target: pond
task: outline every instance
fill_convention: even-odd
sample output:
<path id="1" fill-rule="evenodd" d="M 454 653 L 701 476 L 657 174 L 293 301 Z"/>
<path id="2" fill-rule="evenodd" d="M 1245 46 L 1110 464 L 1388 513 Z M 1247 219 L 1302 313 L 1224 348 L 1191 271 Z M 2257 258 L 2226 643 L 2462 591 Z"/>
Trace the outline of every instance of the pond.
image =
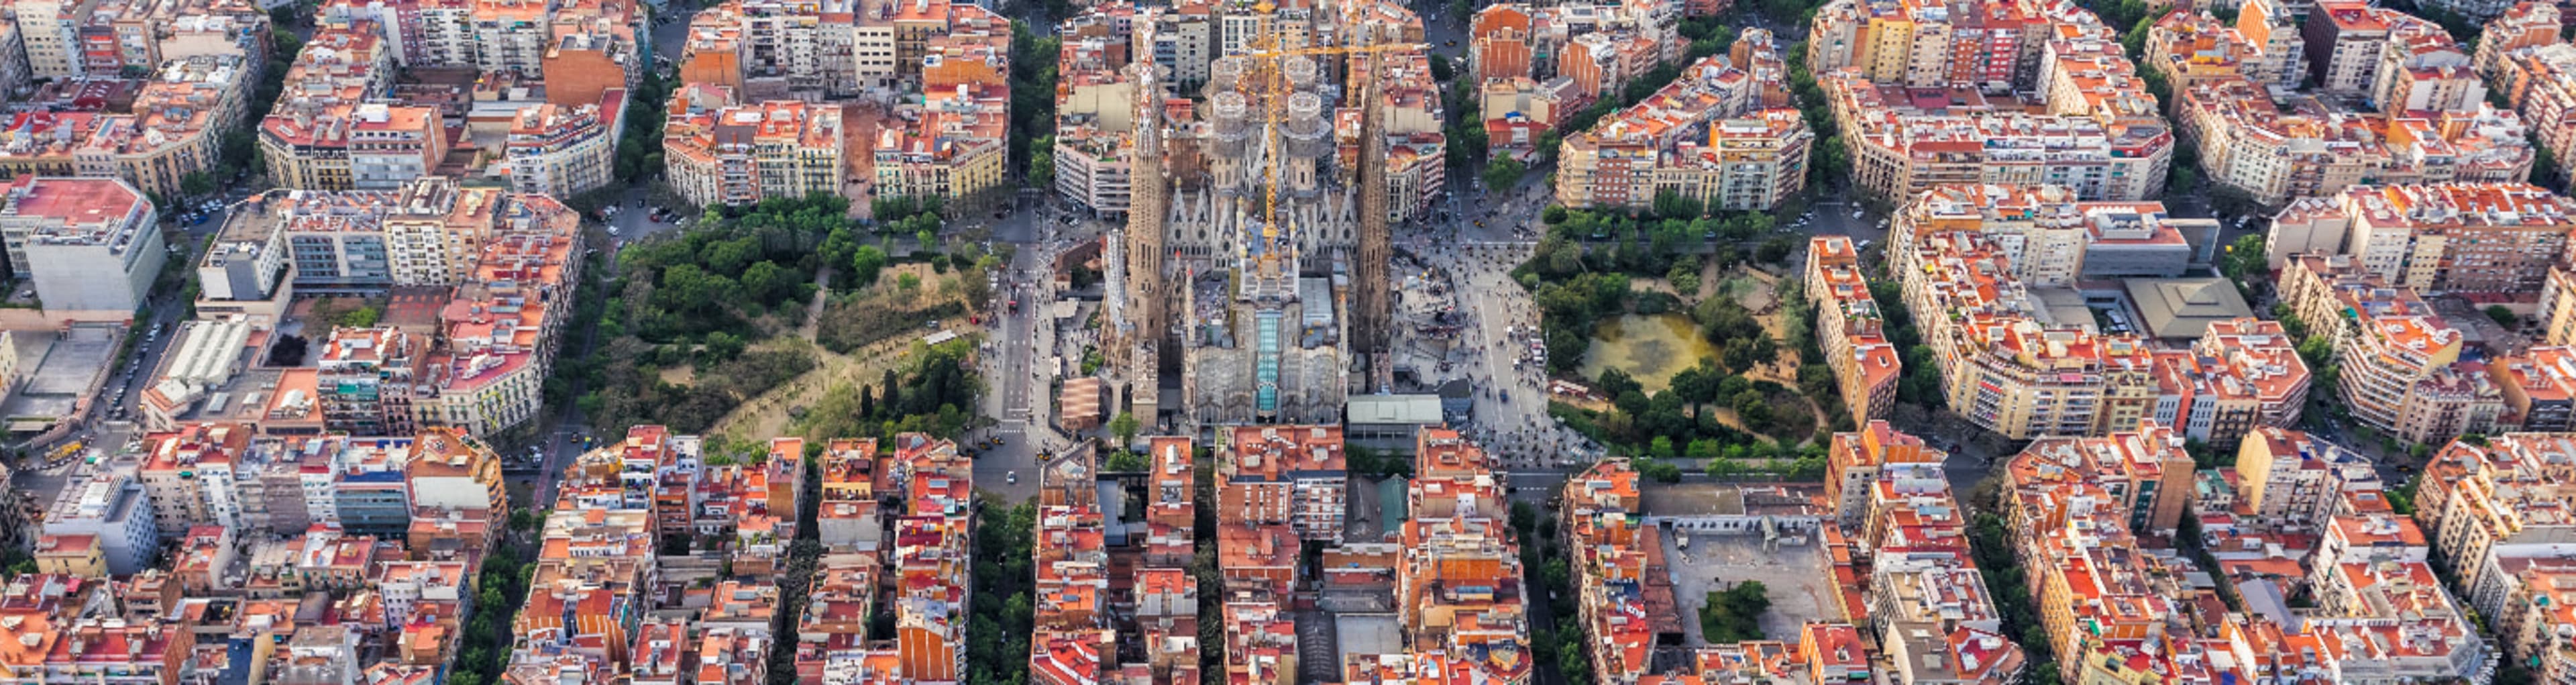
<path id="1" fill-rule="evenodd" d="M 1701 358 L 1713 358 L 1719 351 L 1701 336 L 1692 320 L 1682 312 L 1652 315 L 1629 314 L 1605 320 L 1597 328 L 1578 371 L 1585 379 L 1596 379 L 1604 369 L 1618 368 L 1633 377 L 1649 395 L 1665 390 L 1674 375 L 1697 364 Z"/>

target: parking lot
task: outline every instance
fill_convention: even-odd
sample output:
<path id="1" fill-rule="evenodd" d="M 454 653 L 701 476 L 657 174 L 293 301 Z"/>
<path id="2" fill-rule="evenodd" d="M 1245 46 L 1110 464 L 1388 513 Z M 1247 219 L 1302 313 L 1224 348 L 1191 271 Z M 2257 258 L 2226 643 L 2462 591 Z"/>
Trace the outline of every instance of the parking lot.
<path id="1" fill-rule="evenodd" d="M 1836 591 L 1822 550 L 1815 543 L 1766 549 L 1757 535 L 1726 536 L 1699 534 L 1690 536 L 1689 549 L 1683 550 L 1676 535 L 1660 535 L 1675 589 L 1677 610 L 1681 613 L 1689 647 L 1705 646 L 1698 616 L 1709 592 L 1728 589 L 1746 580 L 1763 582 L 1772 605 L 1759 623 L 1768 639 L 1795 641 L 1803 624 L 1826 619 L 1833 601 L 1829 593 Z"/>

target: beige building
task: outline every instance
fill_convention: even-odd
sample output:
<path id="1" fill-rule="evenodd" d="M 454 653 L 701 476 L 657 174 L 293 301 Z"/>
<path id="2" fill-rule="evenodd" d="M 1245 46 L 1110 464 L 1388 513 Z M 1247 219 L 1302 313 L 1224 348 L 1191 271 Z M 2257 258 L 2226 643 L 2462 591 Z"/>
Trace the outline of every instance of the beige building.
<path id="1" fill-rule="evenodd" d="M 1899 352 L 1885 339 L 1883 319 L 1860 268 L 1858 251 L 1849 236 L 1816 236 L 1811 240 L 1804 283 L 1805 293 L 1814 305 L 1817 339 L 1856 425 L 1867 425 L 1873 420 L 1885 418 L 1892 409 L 1902 366 Z"/>
<path id="2" fill-rule="evenodd" d="M 1056 107 L 1057 123 L 1053 153 L 1055 194 L 1107 217 L 1123 216 L 1131 199 L 1130 159 L 1134 133 L 1136 86 L 1120 60 L 1127 43 L 1104 36 L 1070 39 L 1060 52 Z M 1198 80 L 1205 81 L 1205 61 L 1200 62 Z M 1160 71 L 1157 78 L 1175 78 Z"/>
<path id="3" fill-rule="evenodd" d="M 383 42 L 372 21 L 355 21 L 342 25 L 328 25 L 318 30 L 290 68 L 277 104 L 260 124 L 259 140 L 267 173 L 279 187 L 308 190 L 346 190 L 360 187 L 352 156 L 359 129 L 375 129 L 364 138 L 390 141 L 405 139 L 420 141 L 404 146 L 425 156 L 445 146 L 426 143 L 444 132 L 437 110 L 367 102 L 389 91 L 394 75 L 392 52 Z M 407 179 L 393 179 L 397 165 L 388 160 L 371 167 L 368 187 L 389 188 Z M 395 130 L 413 130 L 412 135 L 398 135 Z"/>
<path id="4" fill-rule="evenodd" d="M 1918 87 L 1973 89 L 1992 94 L 2006 94 L 2035 84 L 2050 20 L 2036 4 L 1994 3 L 1965 13 L 1950 5 L 1896 0 L 1839 0 L 1825 4 L 1815 15 L 1807 45 L 1809 68 L 1818 74 L 1849 68 L 1859 70 L 1868 80 Z"/>
<path id="5" fill-rule="evenodd" d="M 2248 317 L 2209 323 L 2205 334 L 2187 349 L 2157 352 L 2156 374 L 2161 390 L 2155 419 L 2186 437 L 2222 449 L 2233 448 L 2250 432 L 2266 427 L 2286 427 L 2298 424 L 2311 382 L 2311 372 L 2278 322 Z"/>
<path id="6" fill-rule="evenodd" d="M 523 109 L 515 116 L 506 141 L 505 158 L 513 190 L 523 193 L 543 193 L 565 198 L 608 186 L 615 180 L 616 153 L 625 122 L 627 90 L 611 87 L 598 103 L 569 106 L 546 104 Z"/>
<path id="7" fill-rule="evenodd" d="M 2262 521 L 2276 522 L 2294 531 L 2315 531 L 2338 512 L 2348 491 L 2376 490 L 2379 486 L 2378 476 L 2367 458 L 2330 443 L 2316 440 L 2300 431 L 2263 425 L 2247 435 L 2236 450 L 2237 498 Z"/>
<path id="8" fill-rule="evenodd" d="M 2136 429 L 2150 415 L 2157 398 L 2152 352 L 2145 340 L 2132 335 L 2098 335 L 2087 325 L 2052 324 L 2026 285 L 2003 243 L 1980 228 L 1984 214 L 2014 190 L 1989 186 L 1938 189 L 1901 211 L 1890 255 L 1926 344 L 1931 347 L 1949 406 L 1975 424 L 2017 440 L 2055 436 L 2095 436 Z"/>
<path id="9" fill-rule="evenodd" d="M 2560 10 L 2548 4 L 2523 2 L 2500 14 L 2479 41 L 2475 63 L 2478 69 L 2532 127 L 2541 144 L 2555 156 L 2564 172 L 2576 145 L 2576 118 L 2569 115 L 2576 106 L 2576 48 L 2562 40 Z"/>
<path id="10" fill-rule="evenodd" d="M 2299 200 L 2275 216 L 2267 242 L 2268 256 L 2277 261 L 2299 253 L 2348 255 L 2356 265 L 2393 286 L 2424 292 L 2515 294 L 2543 291 L 2549 271 L 2569 256 L 2571 231 L 2576 231 L 2576 201 L 2532 185 L 2517 182 L 2422 185 L 2352 186 L 2329 198 Z"/>
<path id="11" fill-rule="evenodd" d="M 895 16 L 898 63 L 908 69 L 900 75 L 922 83 L 922 103 L 897 108 L 897 120 L 885 123 L 870 148 L 874 167 L 874 193 L 880 197 L 943 197 L 952 201 L 1006 186 L 1010 91 L 1008 26 L 992 13 L 974 5 L 927 2 L 900 3 Z"/>
<path id="12" fill-rule="evenodd" d="M 2509 428 L 2537 432 L 2566 432 L 2576 424 L 2576 387 L 2576 348 L 2557 346 L 2532 347 L 2523 354 L 2494 357 L 2486 364 L 2491 377 L 2503 396 L 2506 413 L 2500 421 L 2500 430 Z"/>
<path id="13" fill-rule="evenodd" d="M 2334 194 L 2359 183 L 2521 182 L 2535 159 L 2520 116 L 2485 105 L 2485 87 L 2471 66 L 2474 60 L 2436 25 L 2389 11 L 2350 4 L 2336 14 L 2311 12 L 2307 28 L 2331 33 L 2303 35 L 2279 16 L 2277 3 L 2249 3 L 2234 27 L 2195 13 L 2172 12 L 2151 28 L 2144 62 L 2173 85 L 2169 108 L 2178 137 L 2199 151 L 2206 178 L 2270 206 Z M 2350 82 L 2321 90 L 2360 98 L 2323 98 L 2288 91 L 2317 74 L 2301 66 L 2333 71 Z M 2378 26 L 2364 33 L 2342 33 L 2333 16 L 2344 16 L 2347 27 Z M 2334 54 L 2335 64 L 2321 66 L 2319 50 Z"/>
<path id="14" fill-rule="evenodd" d="M 2393 119 L 2422 113 L 2464 110 L 2485 101 L 2487 88 L 2478 71 L 2473 68 L 2473 58 L 2454 41 L 2447 31 L 2429 21 L 2399 14 L 2403 18 L 2392 23 L 2389 38 L 2381 52 L 2369 92 L 2370 101 L 2383 115 Z"/>
<path id="15" fill-rule="evenodd" d="M 2499 14 L 2483 28 L 2473 54 L 2473 65 L 2478 74 L 2502 84 L 2508 60 L 2518 51 L 2562 42 L 2561 35 L 2563 28 L 2560 12 L 2554 4 L 2524 0 Z"/>
<path id="16" fill-rule="evenodd" d="M 2549 270 L 2541 290 L 2541 297 L 2536 317 L 2541 325 L 2540 337 L 2549 345 L 2556 346 L 2576 345 L 2576 274 L 2563 267 L 2553 266 Z"/>
<path id="17" fill-rule="evenodd" d="M 104 579 L 108 577 L 105 559 L 98 536 L 93 534 L 72 534 L 52 535 L 48 534 L 36 539 L 33 551 L 36 573 L 66 575 L 90 579 Z"/>
<path id="18" fill-rule="evenodd" d="M 873 145 L 875 194 L 884 197 L 941 197 L 952 201 L 1003 186 L 1007 168 L 1007 87 L 995 86 L 978 93 L 960 91 L 933 95 L 912 122 L 882 130 Z"/>
<path id="19" fill-rule="evenodd" d="M 2504 400 L 2481 363 L 2461 360 L 2463 336 L 2407 288 L 2391 286 L 2350 257 L 2301 254 L 2289 260 L 2280 277 L 2281 298 L 2310 328 L 2311 336 L 2330 335 L 2341 374 L 2337 392 L 2355 420 L 2405 442 L 2436 445 L 2465 433 L 2489 433 L 2504 410 Z"/>
<path id="20" fill-rule="evenodd" d="M 745 105 L 734 101 L 732 92 L 719 86 L 693 85 L 675 92 L 665 127 L 665 164 L 671 184 L 685 199 L 702 206 L 754 203 L 767 198 L 800 198 L 813 193 L 840 194 L 847 164 L 841 107 L 790 101 L 771 101 Z"/>
<path id="21" fill-rule="evenodd" d="M 1850 71 L 1819 75 L 1838 122 L 1852 167 L 1853 181 L 1877 198 L 1899 202 L 1937 186 L 1953 184 L 2044 184 L 2065 186 L 2086 200 L 2140 200 L 2161 193 L 2173 149 L 2173 133 L 2155 117 L 2120 116 L 2107 123 L 2090 115 L 2029 114 L 2019 103 L 1990 101 L 1974 92 L 1953 91 L 1957 103 L 1931 109 L 1920 107 L 1901 88 L 1883 87 Z"/>
<path id="22" fill-rule="evenodd" d="M 2428 463 L 2416 489 L 2416 517 L 2431 540 L 2432 552 L 2458 568 L 2453 579 L 2475 607 L 2517 624 L 2524 617 L 2508 615 L 2502 601 L 2519 568 L 2537 556 L 2564 564 L 2561 548 L 2576 543 L 2576 503 L 2569 500 L 2565 464 L 2576 455 L 2576 433 L 2509 433 L 2488 438 L 2482 445 L 2465 441 L 2451 443 Z"/>
<path id="23" fill-rule="evenodd" d="M 1684 70 L 1682 78 L 1638 104 L 1605 118 L 1591 129 L 1566 138 L 1561 145 L 1556 196 L 1567 207 L 1646 207 L 1661 192 L 1672 191 L 1714 210 L 1768 210 L 1803 189 L 1815 136 L 1796 109 L 1770 106 L 1757 73 L 1774 73 L 1757 64 L 1738 69 L 1726 56 L 1710 56 Z"/>
<path id="24" fill-rule="evenodd" d="M 181 180 L 191 174 L 217 172 L 219 139 L 242 122 L 251 77 L 240 56 L 203 56 L 173 61 L 163 66 L 156 79 L 145 85 L 133 105 L 134 114 L 101 116 L 88 142 L 73 152 L 82 176 L 120 176 L 145 191 L 168 197 L 180 196 Z"/>

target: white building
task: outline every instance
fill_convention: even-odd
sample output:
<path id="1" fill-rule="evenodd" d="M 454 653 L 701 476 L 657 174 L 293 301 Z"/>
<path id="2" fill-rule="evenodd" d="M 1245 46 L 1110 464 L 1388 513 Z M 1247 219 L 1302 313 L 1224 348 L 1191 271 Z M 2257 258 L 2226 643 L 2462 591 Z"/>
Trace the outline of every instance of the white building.
<path id="1" fill-rule="evenodd" d="M 0 240 L 4 240 L 13 271 L 31 280 L 44 307 L 49 311 L 132 312 L 142 305 L 167 256 L 152 204 L 130 184 L 114 178 L 71 178 L 23 176 L 6 186 L 6 198 L 0 198 Z"/>
<path id="2" fill-rule="evenodd" d="M 99 541 L 109 572 L 115 575 L 133 574 L 148 568 L 158 544 L 158 529 L 150 500 L 143 486 L 129 474 L 117 472 L 96 472 L 87 482 L 65 490 L 46 515 L 43 533 L 50 535 L 94 535 Z"/>

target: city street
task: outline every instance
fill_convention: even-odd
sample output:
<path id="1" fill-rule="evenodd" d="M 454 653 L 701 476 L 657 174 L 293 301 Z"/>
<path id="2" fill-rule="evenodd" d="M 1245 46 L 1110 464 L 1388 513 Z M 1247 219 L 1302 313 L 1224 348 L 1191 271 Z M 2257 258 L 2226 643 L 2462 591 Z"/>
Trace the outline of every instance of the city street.
<path id="1" fill-rule="evenodd" d="M 987 384 L 982 413 L 989 427 L 969 431 L 963 440 L 977 444 L 990 437 L 1001 444 L 978 453 L 974 461 L 976 487 L 1015 502 L 1035 494 L 1038 484 L 1037 471 L 1047 456 L 1069 444 L 1049 425 L 1053 371 L 1046 367 L 1056 343 L 1047 306 L 1056 299 L 1051 272 L 1052 259 L 1068 244 L 1067 227 L 1055 210 L 1031 206 L 992 222 L 987 214 L 960 222 L 966 232 L 986 234 L 996 249 L 1007 245 L 1014 254 L 997 279 L 994 302 L 985 308 L 996 315 L 989 323 L 980 366 Z M 1020 304 L 1014 312 L 1009 303 L 1015 299 Z"/>
<path id="2" fill-rule="evenodd" d="M 115 405 L 95 408 L 83 429 L 73 432 L 66 441 L 81 441 L 104 459 L 119 452 L 127 441 L 138 435 L 140 393 L 151 379 L 188 308 L 182 297 L 187 289 L 173 286 L 160 288 L 152 294 L 147 319 L 138 319 L 126 334 L 136 337 L 132 355 L 102 386 L 100 392 L 114 398 L 121 392 L 124 399 Z M 80 453 L 49 469 L 39 459 L 64 442 L 28 446 L 31 459 L 21 464 L 34 467 L 17 472 L 10 486 L 41 503 L 50 503 L 64 487 L 83 480 L 93 468 Z M 193 279 L 194 268 L 187 268 L 198 258 L 207 238 L 219 232 L 229 218 L 233 203 L 220 204 L 202 223 L 180 224 L 172 220 L 164 242 L 180 249 L 167 255 Z M 165 212 L 164 219 L 175 219 Z"/>

